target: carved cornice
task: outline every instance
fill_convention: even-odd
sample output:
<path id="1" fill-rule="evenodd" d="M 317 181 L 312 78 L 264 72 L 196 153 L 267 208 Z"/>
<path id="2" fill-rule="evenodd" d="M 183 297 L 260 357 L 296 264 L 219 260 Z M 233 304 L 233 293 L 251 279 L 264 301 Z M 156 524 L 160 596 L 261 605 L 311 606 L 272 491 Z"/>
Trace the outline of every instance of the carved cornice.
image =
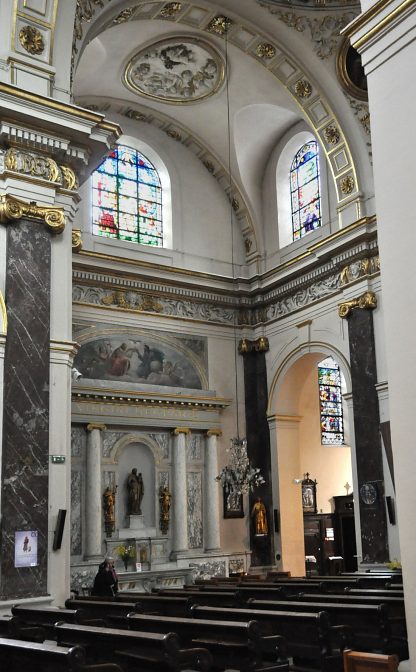
<path id="1" fill-rule="evenodd" d="M 66 222 L 63 208 L 48 206 L 42 206 L 38 205 L 34 202 L 28 203 L 6 194 L 0 196 L 0 223 L 5 224 L 13 220 L 18 220 L 24 217 L 30 219 L 32 219 L 43 222 L 53 233 L 59 234 L 64 230 Z"/>
<path id="2" fill-rule="evenodd" d="M 253 341 L 245 338 L 240 341 L 238 345 L 238 350 L 240 354 L 244 355 L 248 353 L 255 352 L 269 352 L 269 342 L 267 337 L 263 336 Z"/>
<path id="3" fill-rule="evenodd" d="M 340 318 L 346 318 L 350 316 L 351 312 L 355 309 L 359 309 L 372 310 L 377 307 L 377 300 L 376 296 L 374 292 L 367 291 L 363 294 L 357 298 L 344 302 L 339 305 L 338 311 Z"/>

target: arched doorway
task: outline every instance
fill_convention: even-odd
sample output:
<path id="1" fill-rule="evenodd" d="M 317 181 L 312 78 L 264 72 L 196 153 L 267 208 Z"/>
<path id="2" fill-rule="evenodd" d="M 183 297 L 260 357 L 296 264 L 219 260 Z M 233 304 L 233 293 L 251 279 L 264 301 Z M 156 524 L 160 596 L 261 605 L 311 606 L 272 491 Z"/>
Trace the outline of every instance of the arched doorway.
<path id="1" fill-rule="evenodd" d="M 273 381 L 271 402 L 274 412 L 271 416 L 271 449 L 275 454 L 274 495 L 280 514 L 280 527 L 277 547 L 281 556 L 283 568 L 294 576 L 305 575 L 305 556 L 315 557 L 316 563 L 308 563 L 307 568 L 316 573 L 326 573 L 339 570 L 344 564 L 328 558 L 335 558 L 347 550 L 349 555 L 355 556 L 355 530 L 353 508 L 344 509 L 345 503 L 353 500 L 352 492 L 353 474 L 350 438 L 350 415 L 347 403 L 342 403 L 344 434 L 342 443 L 338 436 L 328 439 L 328 433 L 323 437 L 322 396 L 318 381 L 318 365 L 330 355 L 340 366 L 341 396 L 347 394 L 349 387 L 349 373 L 346 362 L 340 354 L 321 345 L 312 352 L 299 351 L 286 359 Z M 317 482 L 315 501 L 307 507 L 302 501 L 302 481 L 307 477 Z M 333 387 L 329 384 L 325 390 L 332 393 Z M 345 515 L 341 517 L 339 513 L 341 508 Z"/>

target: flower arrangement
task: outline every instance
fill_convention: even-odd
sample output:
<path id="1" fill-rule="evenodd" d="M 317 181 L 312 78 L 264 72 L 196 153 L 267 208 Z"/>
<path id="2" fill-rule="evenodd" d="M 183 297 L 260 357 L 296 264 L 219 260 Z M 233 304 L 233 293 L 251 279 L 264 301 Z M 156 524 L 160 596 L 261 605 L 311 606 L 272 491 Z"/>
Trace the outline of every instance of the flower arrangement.
<path id="1" fill-rule="evenodd" d="M 402 568 L 401 562 L 396 559 L 398 558 L 394 558 L 394 560 L 386 563 L 386 567 L 391 570 L 398 570 Z"/>
<path id="2" fill-rule="evenodd" d="M 127 568 L 128 561 L 136 557 L 136 549 L 134 545 L 120 545 L 114 549 L 117 555 L 123 562 L 126 570 Z"/>

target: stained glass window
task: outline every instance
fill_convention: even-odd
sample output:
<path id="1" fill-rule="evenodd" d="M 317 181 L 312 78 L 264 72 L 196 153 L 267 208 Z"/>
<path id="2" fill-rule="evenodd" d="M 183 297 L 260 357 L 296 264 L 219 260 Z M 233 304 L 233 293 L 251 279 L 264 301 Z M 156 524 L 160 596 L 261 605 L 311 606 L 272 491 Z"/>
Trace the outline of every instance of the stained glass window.
<path id="1" fill-rule="evenodd" d="M 330 356 L 318 364 L 318 374 L 320 409 L 321 443 L 325 445 L 335 444 L 340 445 L 344 443 L 343 414 L 342 410 L 341 379 L 340 369 L 337 363 Z"/>
<path id="2" fill-rule="evenodd" d="M 321 224 L 321 204 L 319 182 L 319 164 L 318 147 L 316 141 L 309 141 L 302 146 L 296 154 L 291 165 L 290 172 L 290 185 L 293 241 L 298 240 L 306 234 L 318 228 Z"/>
<path id="3" fill-rule="evenodd" d="M 162 210 L 162 192 L 159 176 L 154 166 L 145 156 L 134 149 L 119 145 L 102 163 L 92 176 L 93 234 L 155 246 L 163 247 Z"/>

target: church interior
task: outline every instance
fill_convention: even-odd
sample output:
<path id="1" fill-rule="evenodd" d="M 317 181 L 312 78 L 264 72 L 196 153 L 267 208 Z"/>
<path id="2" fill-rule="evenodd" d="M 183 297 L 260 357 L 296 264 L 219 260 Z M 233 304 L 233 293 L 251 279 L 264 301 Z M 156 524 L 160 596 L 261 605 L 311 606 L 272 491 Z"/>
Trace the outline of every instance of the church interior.
<path id="1" fill-rule="evenodd" d="M 230 607 L 220 589 L 249 591 L 260 621 L 263 598 L 281 600 L 300 581 L 314 593 L 319 583 L 328 593 L 376 589 L 352 619 L 364 620 L 378 589 L 392 590 L 382 600 L 392 612 L 382 644 L 357 631 L 357 649 L 372 655 L 398 655 L 405 670 L 416 669 L 414 492 L 415 312 L 412 306 L 414 223 L 413 63 L 416 56 L 416 8 L 413 0 L 197 0 L 3 0 L 0 6 L 0 641 L 27 609 L 86 608 L 104 558 L 110 558 L 120 594 L 156 608 L 151 595 L 195 593 L 195 618 L 220 618 L 219 607 Z M 287 637 L 291 661 L 310 657 L 292 646 L 293 631 L 305 639 L 306 625 L 295 620 L 295 602 L 285 621 L 269 632 Z M 210 652 L 194 667 L 143 667 L 139 669 L 229 669 Z M 337 658 L 319 658 L 321 670 L 356 670 L 341 650 Z M 198 602 L 196 586 L 215 587 L 217 598 Z M 138 615 L 130 629 L 151 631 L 152 622 Z M 329 603 L 331 625 L 350 627 Z M 278 663 L 241 669 L 287 669 L 281 657 Z M 167 601 L 163 617 L 184 616 Z"/>

